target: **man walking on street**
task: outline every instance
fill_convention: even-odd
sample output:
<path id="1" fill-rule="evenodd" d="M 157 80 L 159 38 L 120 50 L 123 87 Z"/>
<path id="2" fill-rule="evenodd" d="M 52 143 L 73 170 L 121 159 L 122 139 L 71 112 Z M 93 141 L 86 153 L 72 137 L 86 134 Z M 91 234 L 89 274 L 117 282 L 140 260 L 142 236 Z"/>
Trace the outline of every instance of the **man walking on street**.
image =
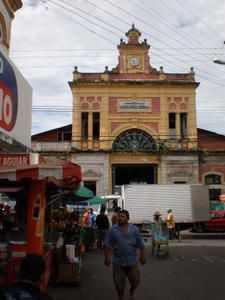
<path id="1" fill-rule="evenodd" d="M 105 241 L 105 247 L 104 251 L 105 257 L 105 265 L 110 266 L 111 262 L 110 252 L 110 248 L 114 249 L 113 250 L 113 278 L 115 286 L 118 296 L 119 300 L 124 300 L 124 296 L 125 288 L 126 277 L 128 278 L 130 285 L 130 300 L 134 300 L 134 292 L 140 282 L 140 274 L 138 262 L 138 256 L 137 249 L 140 249 L 139 261 L 143 266 L 146 262 L 145 255 L 145 250 L 144 243 L 140 235 L 139 229 L 135 226 L 129 223 L 129 212 L 126 210 L 120 210 L 118 213 L 118 224 L 117 224 L 110 228 Z"/>
<path id="2" fill-rule="evenodd" d="M 118 206 L 117 205 L 114 209 L 114 211 L 111 218 L 112 225 L 116 225 L 118 220 L 118 212 L 122 209 Z"/>
<path id="3" fill-rule="evenodd" d="M 170 240 L 174 238 L 175 236 L 175 223 L 173 214 L 171 209 L 168 209 L 167 212 L 167 217 L 166 219 L 168 231 Z"/>
<path id="4" fill-rule="evenodd" d="M 100 214 L 96 217 L 96 223 L 97 231 L 96 229 L 97 239 L 97 249 L 101 251 L 103 249 L 104 245 L 104 243 L 105 237 L 110 225 L 109 222 L 108 218 L 105 214 L 105 208 L 101 208 Z"/>

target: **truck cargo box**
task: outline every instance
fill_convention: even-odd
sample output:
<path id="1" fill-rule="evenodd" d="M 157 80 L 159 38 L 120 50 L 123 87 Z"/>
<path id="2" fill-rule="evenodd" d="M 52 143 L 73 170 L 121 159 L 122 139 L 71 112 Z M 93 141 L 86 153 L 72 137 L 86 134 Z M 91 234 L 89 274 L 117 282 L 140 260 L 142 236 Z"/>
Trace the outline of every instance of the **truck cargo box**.
<path id="1" fill-rule="evenodd" d="M 153 213 L 158 210 L 162 213 L 162 218 L 165 219 L 167 214 L 167 209 L 172 209 L 176 223 L 193 223 L 208 220 L 210 219 L 209 210 L 209 193 L 207 185 L 195 184 L 197 185 L 179 184 L 164 185 L 154 184 L 136 184 L 132 185 L 126 185 L 122 186 L 122 202 L 123 208 L 128 210 L 130 214 L 130 222 L 133 223 L 138 224 L 150 222 L 153 220 Z"/>

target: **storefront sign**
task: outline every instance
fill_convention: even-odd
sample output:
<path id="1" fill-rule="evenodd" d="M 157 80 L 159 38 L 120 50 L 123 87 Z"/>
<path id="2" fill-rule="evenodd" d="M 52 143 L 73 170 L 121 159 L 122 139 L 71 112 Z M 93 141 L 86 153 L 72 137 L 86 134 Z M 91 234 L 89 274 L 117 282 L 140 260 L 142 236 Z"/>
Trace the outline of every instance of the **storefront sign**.
<path id="1" fill-rule="evenodd" d="M 0 131 L 15 140 L 26 146 L 30 147 L 31 143 L 31 127 L 32 105 L 32 90 L 29 84 L 24 78 L 17 68 L 2 49 L 0 44 Z"/>
<path id="2" fill-rule="evenodd" d="M 30 154 L 0 154 L 0 168 L 7 167 L 7 168 L 11 167 L 13 168 L 22 167 L 30 165 Z"/>
<path id="3" fill-rule="evenodd" d="M 0 51 L 0 127 L 6 130 L 7 131 L 11 131 L 13 128 L 15 124 L 17 115 L 18 101 L 17 83 L 14 71 L 12 67 L 3 54 Z"/>
<path id="4" fill-rule="evenodd" d="M 150 108 L 149 101 L 120 101 L 119 105 L 119 109 L 122 110 L 126 110 L 130 111 L 135 110 L 148 110 Z"/>

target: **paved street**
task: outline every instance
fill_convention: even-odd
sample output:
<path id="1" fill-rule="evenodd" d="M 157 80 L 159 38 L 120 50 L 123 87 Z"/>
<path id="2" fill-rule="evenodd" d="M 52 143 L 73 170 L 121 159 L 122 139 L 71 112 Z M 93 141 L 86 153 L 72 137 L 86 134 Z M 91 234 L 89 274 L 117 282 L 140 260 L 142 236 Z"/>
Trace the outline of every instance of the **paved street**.
<path id="1" fill-rule="evenodd" d="M 147 255 L 147 264 L 141 268 L 142 282 L 137 291 L 136 295 L 136 299 L 147 300 L 160 299 L 187 300 L 192 299 L 205 300 L 214 299 L 219 295 L 224 295 L 225 291 L 224 277 L 225 271 L 225 240 L 183 240 L 185 241 L 171 242 L 170 247 L 170 256 L 167 258 L 160 258 L 152 257 L 150 252 L 150 243 L 146 243 Z M 48 293 L 57 300 L 83 299 L 87 300 L 98 299 L 116 300 L 117 298 L 113 286 L 111 274 L 111 270 L 103 265 L 103 254 L 95 251 L 90 251 L 85 254 L 83 260 L 81 287 L 77 288 L 64 286 L 55 288 L 49 288 Z"/>

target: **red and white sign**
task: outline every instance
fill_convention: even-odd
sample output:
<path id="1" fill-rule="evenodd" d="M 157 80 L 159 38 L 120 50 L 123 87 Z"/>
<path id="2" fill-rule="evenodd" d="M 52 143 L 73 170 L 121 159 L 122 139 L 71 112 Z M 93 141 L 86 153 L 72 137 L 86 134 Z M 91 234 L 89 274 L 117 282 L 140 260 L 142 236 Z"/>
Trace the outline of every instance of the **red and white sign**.
<path id="1" fill-rule="evenodd" d="M 15 168 L 22 167 L 30 165 L 30 154 L 0 154 L 0 168 Z"/>
<path id="2" fill-rule="evenodd" d="M 28 83 L 24 78 L 17 68 L 6 54 L 2 51 L 0 46 L 0 131 L 7 135 L 24 145 L 30 147 L 31 143 L 31 130 L 32 108 L 32 89 Z"/>
<path id="3" fill-rule="evenodd" d="M 7 169 L 0 168 L 0 179 L 7 179 L 13 181 L 20 180 L 24 178 L 29 178 L 35 180 L 42 180 L 48 177 L 53 177 L 57 180 L 65 180 L 64 185 L 68 184 L 72 184 L 75 178 L 78 183 L 82 180 L 81 167 L 74 163 L 67 162 L 60 165 L 52 165 L 48 164 L 44 165 L 34 165 L 24 166 L 16 168 L 12 167 Z"/>

